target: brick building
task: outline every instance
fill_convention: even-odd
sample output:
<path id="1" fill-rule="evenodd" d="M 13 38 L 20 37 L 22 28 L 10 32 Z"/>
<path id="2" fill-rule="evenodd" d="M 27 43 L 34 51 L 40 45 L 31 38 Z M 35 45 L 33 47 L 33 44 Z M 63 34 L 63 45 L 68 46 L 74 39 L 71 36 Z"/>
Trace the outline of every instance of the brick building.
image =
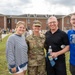
<path id="1" fill-rule="evenodd" d="M 47 21 L 48 17 L 52 16 L 50 15 L 43 15 L 39 14 L 41 15 L 35 14 L 31 14 L 17 15 L 4 15 L 0 14 L 0 27 L 6 29 L 6 28 L 13 29 L 15 28 L 15 25 L 17 21 L 24 21 L 26 23 L 26 27 L 29 29 L 32 29 L 32 25 L 34 20 L 37 19 L 42 22 L 42 30 L 44 30 L 48 29 Z M 57 17 L 59 24 L 58 23 L 59 28 L 63 30 L 67 30 L 71 28 L 70 21 L 70 15 L 64 16 L 66 15 L 54 15 Z"/>

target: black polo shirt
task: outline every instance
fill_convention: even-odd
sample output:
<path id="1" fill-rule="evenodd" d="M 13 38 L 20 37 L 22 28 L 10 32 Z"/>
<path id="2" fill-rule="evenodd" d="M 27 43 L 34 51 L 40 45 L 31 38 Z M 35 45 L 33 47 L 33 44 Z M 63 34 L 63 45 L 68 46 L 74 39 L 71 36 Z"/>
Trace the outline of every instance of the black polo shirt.
<path id="1" fill-rule="evenodd" d="M 67 34 L 63 31 L 62 31 L 59 29 L 54 33 L 52 35 L 51 31 L 47 31 L 45 35 L 46 36 L 45 47 L 48 53 L 48 49 L 50 45 L 52 47 L 52 51 L 55 52 L 62 50 L 62 46 L 65 45 L 65 46 L 70 44 L 69 43 L 69 42 Z"/>
<path id="2" fill-rule="evenodd" d="M 52 51 L 55 52 L 62 50 L 62 47 L 60 46 L 65 45 L 65 46 L 69 45 L 69 42 L 67 34 L 59 29 L 54 33 L 52 35 L 51 31 L 47 31 L 45 35 L 46 36 L 45 45 L 46 50 L 48 53 L 48 49 L 50 45 L 52 47 Z M 64 54 L 60 55 L 57 57 L 58 59 L 53 61 L 55 61 L 55 65 L 56 66 L 52 67 L 48 58 L 47 56 L 46 58 L 46 66 L 47 74 L 50 75 L 51 74 L 52 75 L 58 75 L 63 74 L 61 75 L 66 75 L 66 71 L 65 60 L 65 56 Z M 59 72 L 60 70 L 60 74 Z M 63 70 L 62 71 L 62 69 L 63 69 Z M 58 74 L 56 74 L 56 73 L 57 73 Z"/>

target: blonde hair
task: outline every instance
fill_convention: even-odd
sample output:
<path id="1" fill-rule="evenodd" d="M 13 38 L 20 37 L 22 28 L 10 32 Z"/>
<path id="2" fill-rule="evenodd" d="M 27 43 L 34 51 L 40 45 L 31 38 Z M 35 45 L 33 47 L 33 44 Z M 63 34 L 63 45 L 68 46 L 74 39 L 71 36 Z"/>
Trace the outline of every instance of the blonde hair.
<path id="1" fill-rule="evenodd" d="M 16 28 L 20 26 L 21 24 L 24 25 L 25 28 L 26 25 L 24 21 L 18 21 L 16 24 Z"/>

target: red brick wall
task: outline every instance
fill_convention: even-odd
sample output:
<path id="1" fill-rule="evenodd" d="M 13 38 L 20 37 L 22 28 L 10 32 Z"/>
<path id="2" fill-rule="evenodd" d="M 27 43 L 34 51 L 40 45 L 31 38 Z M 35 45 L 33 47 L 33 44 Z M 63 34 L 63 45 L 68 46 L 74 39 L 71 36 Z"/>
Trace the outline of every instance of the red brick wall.
<path id="1" fill-rule="evenodd" d="M 0 27 L 3 28 L 4 28 L 4 16 L 0 16 Z"/>
<path id="2" fill-rule="evenodd" d="M 15 28 L 16 27 L 15 20 L 20 21 L 25 21 L 27 27 L 31 27 L 29 28 L 32 29 L 33 22 L 36 18 L 20 18 L 22 17 L 16 18 L 12 18 L 8 17 L 10 18 L 7 17 L 7 19 L 11 19 L 11 23 L 9 24 L 7 23 L 8 28 L 10 25 L 11 27 L 9 28 Z M 47 19 L 45 18 L 38 18 L 38 20 L 42 22 L 42 30 L 48 29 L 47 28 L 48 25 L 47 24 Z M 66 16 L 64 19 L 64 26 L 67 30 L 70 26 L 71 28 L 70 22 L 68 25 L 67 20 L 71 21 L 70 20 L 70 16 Z M 0 16 L 0 27 L 4 28 L 4 17 L 2 16 Z M 58 25 L 61 30 L 62 28 L 62 18 L 58 19 L 58 21 L 59 22 Z M 30 20 L 30 23 L 28 23 L 28 19 Z"/>
<path id="3" fill-rule="evenodd" d="M 27 28 L 28 26 L 31 30 L 32 29 L 33 21 L 36 19 L 34 18 L 30 18 L 30 20 L 29 18 L 30 22 L 29 24 L 27 20 Z"/>
<path id="4" fill-rule="evenodd" d="M 42 29 L 46 29 L 46 19 L 39 19 L 37 20 L 41 21 L 42 25 Z M 29 28 L 32 29 L 33 21 L 36 19 L 34 18 L 30 18 L 30 23 L 27 23 L 27 26 L 31 27 Z"/>
<path id="5" fill-rule="evenodd" d="M 62 29 L 62 18 L 58 19 L 58 25 L 59 29 Z"/>
<path id="6" fill-rule="evenodd" d="M 26 19 L 25 18 L 11 18 L 11 28 L 13 28 L 13 30 L 16 26 L 16 24 L 15 19 L 17 19 L 17 21 L 22 21 L 26 22 Z"/>
<path id="7" fill-rule="evenodd" d="M 29 29 L 32 29 L 33 21 L 36 19 L 34 18 L 29 18 L 30 22 L 29 24 L 26 18 L 23 18 L 11 18 L 11 28 L 15 28 L 16 27 L 15 20 L 16 19 L 18 20 L 16 21 L 23 21 L 27 24 L 25 25 L 31 28 Z M 47 24 L 46 23 L 47 20 L 45 19 L 37 19 L 42 22 L 42 29 L 46 29 Z"/>
<path id="8" fill-rule="evenodd" d="M 42 23 L 42 30 L 45 30 L 47 26 L 47 19 L 40 19 L 40 20 Z"/>
<path id="9" fill-rule="evenodd" d="M 64 26 L 66 29 L 67 30 L 71 28 L 70 20 L 70 16 L 66 16 L 64 19 Z M 68 20 L 68 24 L 67 22 Z"/>

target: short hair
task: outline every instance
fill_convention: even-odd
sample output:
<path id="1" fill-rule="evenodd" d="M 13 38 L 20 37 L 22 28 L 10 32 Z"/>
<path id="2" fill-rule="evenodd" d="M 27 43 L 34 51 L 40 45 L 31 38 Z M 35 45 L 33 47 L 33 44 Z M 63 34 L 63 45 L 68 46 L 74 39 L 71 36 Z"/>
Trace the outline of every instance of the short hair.
<path id="1" fill-rule="evenodd" d="M 16 24 L 16 28 L 22 24 L 22 25 L 26 26 L 25 22 L 23 21 L 18 21 Z"/>
<path id="2" fill-rule="evenodd" d="M 47 24 L 49 20 L 54 17 L 57 21 L 57 19 L 56 16 L 53 15 L 49 17 L 47 21 Z"/>
<path id="3" fill-rule="evenodd" d="M 74 13 L 70 15 L 70 19 L 74 14 L 75 17 L 75 13 Z"/>
<path id="4" fill-rule="evenodd" d="M 75 13 L 71 14 L 72 15 L 70 16 L 75 15 Z"/>

